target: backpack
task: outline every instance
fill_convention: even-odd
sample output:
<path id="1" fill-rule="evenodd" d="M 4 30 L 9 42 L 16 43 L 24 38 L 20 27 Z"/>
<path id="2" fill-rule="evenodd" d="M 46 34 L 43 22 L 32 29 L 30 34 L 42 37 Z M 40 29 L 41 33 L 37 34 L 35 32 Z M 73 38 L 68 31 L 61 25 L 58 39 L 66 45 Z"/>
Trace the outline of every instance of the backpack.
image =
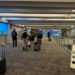
<path id="1" fill-rule="evenodd" d="M 42 39 L 42 34 L 38 34 L 37 38 L 40 39 Z"/>
<path id="2" fill-rule="evenodd" d="M 16 37 L 16 32 L 12 32 L 12 37 Z"/>
<path id="3" fill-rule="evenodd" d="M 22 34 L 22 38 L 27 38 L 27 32 L 25 32 Z"/>

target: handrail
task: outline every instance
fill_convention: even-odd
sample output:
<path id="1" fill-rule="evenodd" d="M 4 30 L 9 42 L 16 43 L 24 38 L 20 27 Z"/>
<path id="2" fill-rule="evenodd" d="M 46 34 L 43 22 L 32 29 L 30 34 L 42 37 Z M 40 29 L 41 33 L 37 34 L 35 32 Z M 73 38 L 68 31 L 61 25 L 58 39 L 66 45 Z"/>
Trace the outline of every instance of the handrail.
<path id="1" fill-rule="evenodd" d="M 70 53 L 72 52 L 68 49 L 67 49 L 62 45 L 55 39 L 54 39 L 56 42 L 57 43 L 68 52 Z"/>

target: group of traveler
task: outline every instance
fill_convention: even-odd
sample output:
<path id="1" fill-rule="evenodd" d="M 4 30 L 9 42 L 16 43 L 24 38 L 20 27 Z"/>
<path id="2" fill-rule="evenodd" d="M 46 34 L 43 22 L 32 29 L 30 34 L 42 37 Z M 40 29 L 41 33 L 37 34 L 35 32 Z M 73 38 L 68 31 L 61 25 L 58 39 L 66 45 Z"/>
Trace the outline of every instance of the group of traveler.
<path id="1" fill-rule="evenodd" d="M 43 35 L 42 35 L 40 31 L 38 33 L 34 33 L 31 31 L 32 32 L 27 32 L 27 30 L 26 30 L 22 33 L 22 37 L 21 35 L 23 45 L 22 46 L 23 50 L 27 50 L 29 46 L 30 48 L 33 41 L 33 43 L 36 42 L 38 41 L 40 43 L 40 47 L 41 49 L 41 44 Z M 17 45 L 17 33 L 15 29 L 13 29 L 12 34 L 13 47 L 16 47 Z M 50 36 L 50 32 L 48 32 L 47 37 L 48 35 L 48 40 L 51 41 Z M 1 46 L 5 46 L 5 43 L 1 42 L 0 43 Z M 36 41 L 35 40 L 36 37 Z"/>
<path id="2" fill-rule="evenodd" d="M 40 31 L 36 32 L 38 33 L 31 32 L 33 31 L 29 32 L 28 32 L 26 28 L 22 34 L 21 33 L 22 45 L 22 49 L 24 50 L 28 50 L 28 47 L 31 47 L 33 42 L 34 43 L 35 43 L 35 38 L 37 38 L 37 41 L 36 42 L 39 42 L 40 46 L 41 49 L 42 36 L 43 37 Z M 15 29 L 13 29 L 12 34 L 13 47 L 16 47 L 17 45 L 17 35 L 18 35 Z"/>

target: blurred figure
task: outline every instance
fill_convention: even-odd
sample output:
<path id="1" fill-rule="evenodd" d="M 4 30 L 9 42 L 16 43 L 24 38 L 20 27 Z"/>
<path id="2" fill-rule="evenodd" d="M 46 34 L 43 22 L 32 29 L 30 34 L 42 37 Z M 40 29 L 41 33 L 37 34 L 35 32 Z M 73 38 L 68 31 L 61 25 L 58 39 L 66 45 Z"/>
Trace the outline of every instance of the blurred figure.
<path id="1" fill-rule="evenodd" d="M 23 50 L 27 50 L 28 48 L 28 37 L 27 30 L 25 30 L 22 34 L 23 46 Z"/>
<path id="2" fill-rule="evenodd" d="M 37 40 L 39 43 L 41 49 L 42 37 L 43 37 L 41 33 L 41 32 L 42 31 L 38 32 L 37 36 Z"/>
<path id="3" fill-rule="evenodd" d="M 35 32 L 34 43 L 37 42 L 37 32 L 36 34 Z"/>
<path id="4" fill-rule="evenodd" d="M 33 49 L 34 45 L 35 33 L 31 31 L 31 38 L 30 36 L 31 46 Z"/>
<path id="5" fill-rule="evenodd" d="M 31 30 L 31 37 L 30 38 L 31 42 L 33 42 L 35 37 L 35 35 Z"/>
<path id="6" fill-rule="evenodd" d="M 31 47 L 31 34 L 32 33 L 28 32 L 28 47 Z"/>
<path id="7" fill-rule="evenodd" d="M 48 40 L 50 40 L 50 32 L 48 32 L 47 37 L 48 35 Z"/>
<path id="8" fill-rule="evenodd" d="M 12 35 L 13 47 L 17 46 L 17 33 L 15 29 L 13 29 L 12 34 Z"/>

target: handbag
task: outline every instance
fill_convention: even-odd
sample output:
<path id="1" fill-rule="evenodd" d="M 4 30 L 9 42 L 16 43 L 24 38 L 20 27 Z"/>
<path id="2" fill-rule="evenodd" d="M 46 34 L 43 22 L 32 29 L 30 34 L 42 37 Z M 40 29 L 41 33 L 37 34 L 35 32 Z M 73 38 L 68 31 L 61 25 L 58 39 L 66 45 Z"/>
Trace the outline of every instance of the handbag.
<path id="1" fill-rule="evenodd" d="M 35 37 L 34 42 L 37 42 L 37 37 Z"/>
<path id="2" fill-rule="evenodd" d="M 28 46 L 31 45 L 30 41 L 28 41 Z"/>

